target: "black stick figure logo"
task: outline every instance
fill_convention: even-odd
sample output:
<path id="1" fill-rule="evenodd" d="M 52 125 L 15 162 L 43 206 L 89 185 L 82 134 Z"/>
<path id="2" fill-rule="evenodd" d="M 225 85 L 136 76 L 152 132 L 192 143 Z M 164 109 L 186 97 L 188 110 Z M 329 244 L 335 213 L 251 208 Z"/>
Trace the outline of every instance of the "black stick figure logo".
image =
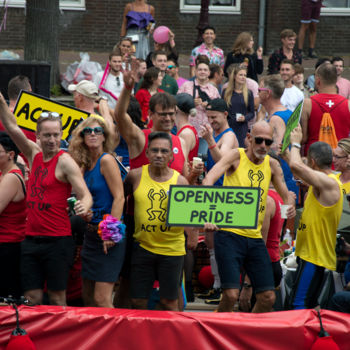
<path id="1" fill-rule="evenodd" d="M 150 190 L 147 195 L 151 203 L 150 204 L 150 208 L 146 210 L 149 216 L 148 220 L 151 221 L 155 220 L 157 217 L 160 221 L 165 222 L 166 218 L 166 208 L 163 208 L 163 203 L 167 198 L 167 194 L 162 188 L 159 192 L 155 192 L 154 189 L 150 189 Z"/>
<path id="2" fill-rule="evenodd" d="M 262 187 L 261 188 L 261 184 L 264 179 L 264 175 L 262 171 L 260 170 L 256 173 L 252 172 L 254 171 L 250 169 L 248 172 L 248 177 L 251 183 L 251 187 L 259 187 L 261 191 L 260 194 L 260 201 L 262 201 L 262 199 L 264 191 Z"/>
<path id="3" fill-rule="evenodd" d="M 42 200 L 44 196 L 45 189 L 42 183 L 43 183 L 43 179 L 47 176 L 48 171 L 46 168 L 42 170 L 41 166 L 40 166 L 38 167 L 37 167 L 34 173 L 34 177 L 35 177 L 34 183 L 31 187 L 31 197 L 39 197 L 40 200 Z"/>

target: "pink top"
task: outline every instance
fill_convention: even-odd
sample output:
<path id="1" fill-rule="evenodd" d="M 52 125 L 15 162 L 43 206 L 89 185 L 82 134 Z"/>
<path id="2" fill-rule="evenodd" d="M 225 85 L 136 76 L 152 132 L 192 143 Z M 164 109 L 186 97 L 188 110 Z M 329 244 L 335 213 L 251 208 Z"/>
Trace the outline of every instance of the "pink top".
<path id="1" fill-rule="evenodd" d="M 336 84 L 338 87 L 339 91 L 339 95 L 340 95 L 348 99 L 349 99 L 350 95 L 350 81 L 347 79 L 340 77 L 339 77 Z"/>
<path id="2" fill-rule="evenodd" d="M 202 106 L 196 106 L 197 114 L 195 117 L 189 117 L 190 122 L 195 128 L 198 134 L 200 130 L 200 126 L 208 123 L 208 119 L 207 117 L 205 108 Z M 218 89 L 208 82 L 206 85 L 200 85 L 201 90 L 205 92 L 211 99 L 220 98 L 220 93 L 219 95 Z M 193 96 L 193 87 L 194 81 L 187 81 L 179 88 L 178 93 L 186 93 Z M 198 98 L 198 90 L 196 90 L 194 98 Z M 195 85 L 199 86 L 197 79 L 195 79 Z"/>
<path id="3" fill-rule="evenodd" d="M 182 77 L 179 77 L 176 81 L 178 85 L 179 89 L 185 82 L 189 81 L 188 80 Z"/>

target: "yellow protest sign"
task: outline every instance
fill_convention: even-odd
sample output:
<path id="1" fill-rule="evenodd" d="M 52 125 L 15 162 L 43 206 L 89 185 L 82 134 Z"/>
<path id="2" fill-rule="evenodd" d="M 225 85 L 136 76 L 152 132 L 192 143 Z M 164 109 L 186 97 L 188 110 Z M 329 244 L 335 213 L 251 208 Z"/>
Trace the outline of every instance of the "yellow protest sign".
<path id="1" fill-rule="evenodd" d="M 52 112 L 56 112 L 60 114 L 62 122 L 62 128 L 63 132 L 62 139 L 67 139 L 79 123 L 88 117 L 90 113 L 51 100 L 39 95 L 22 90 L 18 99 L 13 113 L 17 120 L 18 125 L 23 128 L 32 131 L 36 131 L 37 121 L 43 111 Z"/>

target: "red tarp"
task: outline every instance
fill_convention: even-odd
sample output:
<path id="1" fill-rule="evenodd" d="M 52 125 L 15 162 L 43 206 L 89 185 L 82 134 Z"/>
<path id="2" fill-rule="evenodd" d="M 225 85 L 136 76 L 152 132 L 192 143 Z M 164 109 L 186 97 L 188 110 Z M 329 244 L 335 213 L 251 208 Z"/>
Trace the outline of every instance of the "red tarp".
<path id="1" fill-rule="evenodd" d="M 98 350 L 121 349 L 131 350 L 136 349 L 146 350 L 150 349 L 183 350 L 235 349 L 298 350 L 309 349 L 316 339 L 320 329 L 317 313 L 313 310 L 289 311 L 262 314 L 240 313 L 209 313 L 150 311 L 115 309 L 42 306 L 30 307 L 26 306 L 19 306 L 20 326 L 28 332 L 38 350 L 77 350 L 94 349 Z M 322 310 L 321 312 L 324 328 L 330 334 L 341 349 L 350 349 L 350 315 Z M 0 349 L 5 349 L 12 331 L 15 327 L 15 312 L 13 308 L 5 306 L 0 308 Z"/>

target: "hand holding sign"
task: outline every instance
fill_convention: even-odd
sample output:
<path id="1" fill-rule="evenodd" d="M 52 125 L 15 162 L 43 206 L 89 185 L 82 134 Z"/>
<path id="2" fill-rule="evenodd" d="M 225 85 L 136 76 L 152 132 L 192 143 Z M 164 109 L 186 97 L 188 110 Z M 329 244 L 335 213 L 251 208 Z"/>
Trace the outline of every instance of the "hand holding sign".
<path id="1" fill-rule="evenodd" d="M 302 139 L 302 130 L 300 124 L 298 124 L 298 126 L 291 131 L 290 136 L 290 142 L 291 144 L 296 143 L 300 144 Z"/>

